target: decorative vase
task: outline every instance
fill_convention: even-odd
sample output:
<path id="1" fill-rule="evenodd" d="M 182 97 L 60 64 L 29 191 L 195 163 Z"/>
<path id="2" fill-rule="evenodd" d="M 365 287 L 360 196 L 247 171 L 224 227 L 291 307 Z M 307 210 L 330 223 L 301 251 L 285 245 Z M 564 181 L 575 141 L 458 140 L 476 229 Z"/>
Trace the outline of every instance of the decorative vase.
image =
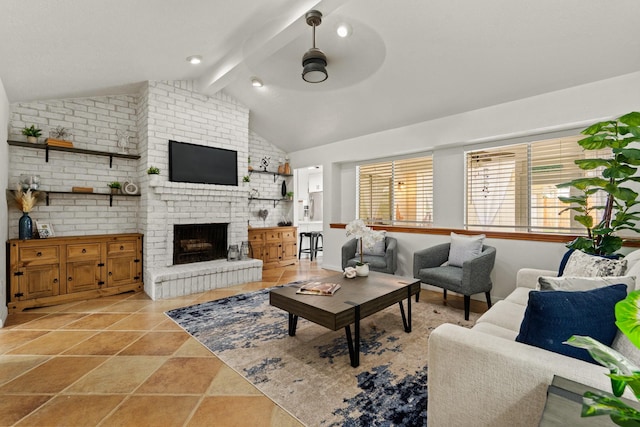
<path id="1" fill-rule="evenodd" d="M 227 257 L 227 261 L 234 261 L 238 260 L 240 253 L 238 247 L 238 245 L 230 245 L 228 251 Z"/>
<path id="2" fill-rule="evenodd" d="M 28 239 L 32 239 L 32 219 L 29 217 L 28 212 L 23 212 L 22 216 L 19 220 L 19 239 L 24 240 Z"/>
<path id="3" fill-rule="evenodd" d="M 38 138 L 34 136 L 27 136 L 27 142 L 32 143 L 37 143 Z"/>
<path id="4" fill-rule="evenodd" d="M 284 174 L 289 175 L 291 174 L 291 169 L 290 165 L 288 161 L 286 161 L 286 163 L 284 165 Z"/>
<path id="5" fill-rule="evenodd" d="M 160 175 L 158 174 L 149 174 L 149 184 L 151 187 L 155 187 L 159 185 L 160 181 Z"/>
<path id="6" fill-rule="evenodd" d="M 364 277 L 368 276 L 369 272 L 369 264 L 365 264 L 367 263 L 359 265 L 361 264 L 356 265 L 356 275 L 359 276 Z"/>

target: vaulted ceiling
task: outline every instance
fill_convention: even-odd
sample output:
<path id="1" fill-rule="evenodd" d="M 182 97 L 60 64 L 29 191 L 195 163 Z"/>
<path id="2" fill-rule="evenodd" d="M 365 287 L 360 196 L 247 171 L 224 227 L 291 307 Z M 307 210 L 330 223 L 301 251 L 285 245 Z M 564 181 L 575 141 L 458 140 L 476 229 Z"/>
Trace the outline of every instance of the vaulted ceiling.
<path id="1" fill-rule="evenodd" d="M 497 104 L 634 72 L 640 70 L 640 26 L 634 20 L 640 13 L 638 0 L 427 0 L 271 0 L 267 1 L 245 0 L 1 0 L 0 5 L 0 74 L 10 102 L 136 92 L 142 81 L 194 79 L 199 92 L 210 94 L 223 90 L 250 108 L 250 129 L 289 152 Z M 317 46 L 327 54 L 329 79 L 322 83 L 310 85 L 301 79 L 301 57 L 312 44 L 311 30 L 303 16 L 313 8 L 325 15 L 316 32 Z M 352 28 L 351 36 L 339 39 L 335 29 L 344 22 Z M 193 67 L 184 58 L 201 54 L 203 63 Z M 253 75 L 265 82 L 262 88 L 251 87 Z"/>

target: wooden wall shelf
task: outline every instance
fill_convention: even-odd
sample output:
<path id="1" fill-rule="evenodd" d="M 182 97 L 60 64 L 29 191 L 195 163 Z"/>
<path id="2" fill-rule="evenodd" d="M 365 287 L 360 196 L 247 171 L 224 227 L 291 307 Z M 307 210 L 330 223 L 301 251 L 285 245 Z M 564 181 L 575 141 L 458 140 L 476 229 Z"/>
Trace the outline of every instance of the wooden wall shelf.
<path id="1" fill-rule="evenodd" d="M 45 162 L 49 162 L 49 151 L 57 151 L 91 155 L 109 157 L 110 161 L 110 169 L 113 163 L 113 158 L 134 159 L 140 159 L 140 155 L 135 155 L 102 151 L 66 147 L 50 146 L 47 144 L 31 143 L 19 141 L 8 140 L 7 142 L 9 145 L 35 149 L 45 150 Z"/>

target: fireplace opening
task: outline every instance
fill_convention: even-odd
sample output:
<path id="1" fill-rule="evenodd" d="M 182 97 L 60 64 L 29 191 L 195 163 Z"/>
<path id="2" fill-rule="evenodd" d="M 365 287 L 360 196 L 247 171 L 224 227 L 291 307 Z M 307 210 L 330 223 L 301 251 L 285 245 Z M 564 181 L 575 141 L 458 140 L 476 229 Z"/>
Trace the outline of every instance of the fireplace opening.
<path id="1" fill-rule="evenodd" d="M 208 224 L 188 224 L 174 225 L 174 240 L 173 265 L 207 261 L 219 259 L 226 259 L 227 247 L 227 233 L 228 223 L 212 223 Z"/>

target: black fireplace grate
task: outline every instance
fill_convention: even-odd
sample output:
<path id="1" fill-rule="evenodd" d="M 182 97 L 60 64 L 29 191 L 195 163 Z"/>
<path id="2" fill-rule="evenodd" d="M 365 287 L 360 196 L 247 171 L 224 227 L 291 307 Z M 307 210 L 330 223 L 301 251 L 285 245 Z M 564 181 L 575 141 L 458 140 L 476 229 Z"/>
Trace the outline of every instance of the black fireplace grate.
<path id="1" fill-rule="evenodd" d="M 173 264 L 184 264 L 214 260 L 221 259 L 226 259 L 227 247 L 227 233 L 228 223 L 211 223 L 207 224 L 186 224 L 174 225 L 174 241 Z"/>

